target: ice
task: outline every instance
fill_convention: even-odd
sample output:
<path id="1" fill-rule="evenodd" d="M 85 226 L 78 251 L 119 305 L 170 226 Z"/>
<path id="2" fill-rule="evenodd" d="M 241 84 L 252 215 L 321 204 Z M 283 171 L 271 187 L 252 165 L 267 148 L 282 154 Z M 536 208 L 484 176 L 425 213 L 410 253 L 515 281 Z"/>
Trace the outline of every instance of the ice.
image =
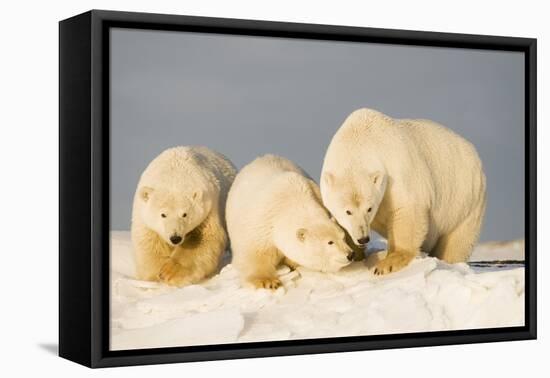
<path id="1" fill-rule="evenodd" d="M 210 344 L 229 343 L 237 341 L 238 336 L 242 330 L 244 325 L 244 319 L 241 313 L 235 310 L 225 310 L 205 313 L 193 314 L 188 314 L 179 318 L 142 328 L 115 332 L 111 338 L 111 348 L 114 350 L 144 348 L 148 348 L 171 347 L 185 345 Z"/>
<path id="2" fill-rule="evenodd" d="M 191 285 L 193 286 L 184 287 L 178 290 L 144 300 L 138 303 L 138 307 L 141 311 L 146 313 L 153 312 L 159 312 L 178 313 L 192 311 L 199 311 L 207 308 L 218 307 L 216 302 L 221 300 L 219 298 L 215 298 L 215 293 L 199 285 Z"/>
<path id="3" fill-rule="evenodd" d="M 424 255 L 415 259 L 404 269 L 386 276 L 374 276 L 373 267 L 377 260 L 384 257 L 386 245 L 384 241 L 374 241 L 370 246 L 367 258 L 363 261 L 354 263 L 337 273 L 320 273 L 301 268 L 294 270 L 282 266 L 277 272 L 284 286 L 275 291 L 253 289 L 242 283 L 229 258 L 225 257 L 226 264 L 217 275 L 199 284 L 181 288 L 174 288 L 159 283 L 136 280 L 131 243 L 128 232 L 112 232 L 111 237 L 111 346 L 112 350 L 295 339 L 382 334 L 524 325 L 525 271 L 522 265 L 492 265 L 471 267 L 467 264 L 448 264 Z M 484 244 L 476 248 L 473 255 L 476 261 L 505 260 L 523 260 L 522 242 L 515 241 L 507 244 L 501 243 Z"/>

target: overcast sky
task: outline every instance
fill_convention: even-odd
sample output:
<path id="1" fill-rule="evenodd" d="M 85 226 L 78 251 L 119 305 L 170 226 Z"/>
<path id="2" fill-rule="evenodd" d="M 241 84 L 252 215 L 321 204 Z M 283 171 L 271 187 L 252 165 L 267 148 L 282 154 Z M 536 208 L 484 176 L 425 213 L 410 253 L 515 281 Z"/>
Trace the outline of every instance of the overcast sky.
<path id="1" fill-rule="evenodd" d="M 205 145 L 226 155 L 239 168 L 263 153 L 274 153 L 290 158 L 318 180 L 325 151 L 333 135 L 348 114 L 357 108 L 370 107 L 396 118 L 428 118 L 445 125 L 474 143 L 483 162 L 488 180 L 488 209 L 480 240 L 505 240 L 524 237 L 524 62 L 522 53 L 307 40 L 121 29 L 111 31 L 111 229 L 129 230 L 132 200 L 140 174 L 150 161 L 166 148 L 178 145 Z"/>

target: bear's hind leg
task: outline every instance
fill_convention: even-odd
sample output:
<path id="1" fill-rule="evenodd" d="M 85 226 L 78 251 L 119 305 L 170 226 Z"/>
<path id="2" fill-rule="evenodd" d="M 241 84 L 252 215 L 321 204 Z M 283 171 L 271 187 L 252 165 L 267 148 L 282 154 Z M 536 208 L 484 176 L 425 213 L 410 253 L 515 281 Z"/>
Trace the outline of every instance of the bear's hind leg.
<path id="1" fill-rule="evenodd" d="M 449 233 L 441 236 L 431 254 L 436 257 L 449 263 L 453 263 L 466 262 L 470 257 L 473 247 L 478 239 L 483 218 L 483 212 L 474 212 L 467 217 L 462 223 Z"/>

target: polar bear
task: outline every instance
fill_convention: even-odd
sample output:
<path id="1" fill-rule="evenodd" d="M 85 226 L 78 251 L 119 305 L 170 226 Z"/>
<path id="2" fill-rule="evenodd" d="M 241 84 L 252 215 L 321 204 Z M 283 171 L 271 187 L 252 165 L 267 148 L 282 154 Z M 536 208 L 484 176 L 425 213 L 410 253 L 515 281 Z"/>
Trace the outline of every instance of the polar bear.
<path id="1" fill-rule="evenodd" d="M 430 120 L 393 119 L 377 111 L 369 109 L 360 109 L 349 115 L 330 143 L 323 164 L 320 185 L 323 203 L 358 244 L 366 244 L 371 227 L 388 240 L 388 253 L 386 258 L 377 262 L 374 273 L 380 275 L 399 270 L 408 264 L 421 250 L 450 263 L 467 261 L 479 235 L 486 207 L 486 181 L 481 162 L 473 145 L 447 128 Z"/>
<path id="2" fill-rule="evenodd" d="M 195 283 L 217 271 L 221 255 L 227 247 L 228 241 L 225 222 L 225 206 L 228 192 L 236 174 L 236 169 L 226 157 L 205 147 L 191 147 L 176 147 L 165 150 L 150 163 L 141 176 L 134 196 L 131 231 L 131 235 L 135 253 L 137 275 L 139 279 L 164 282 L 174 286 L 182 286 Z"/>
<path id="3" fill-rule="evenodd" d="M 277 267 L 281 262 L 293 268 L 299 265 L 314 270 L 334 272 L 349 264 L 355 254 L 345 240 L 345 232 L 330 216 L 327 210 L 323 207 L 318 186 L 297 166 L 287 159 L 273 155 L 266 155 L 256 159 L 247 165 L 239 172 L 229 193 L 227 203 L 227 223 L 232 252 L 232 263 L 240 273 L 244 281 L 258 288 L 275 289 L 281 285 L 276 273 Z"/>

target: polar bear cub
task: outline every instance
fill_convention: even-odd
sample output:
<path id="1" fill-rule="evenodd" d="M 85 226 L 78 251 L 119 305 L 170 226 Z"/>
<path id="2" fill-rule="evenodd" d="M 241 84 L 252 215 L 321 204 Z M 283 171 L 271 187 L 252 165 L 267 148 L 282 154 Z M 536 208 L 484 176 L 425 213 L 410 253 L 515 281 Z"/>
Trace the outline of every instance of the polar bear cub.
<path id="1" fill-rule="evenodd" d="M 358 244 L 366 244 L 371 227 L 388 240 L 388 253 L 386 258 L 376 263 L 374 274 L 384 274 L 404 268 L 421 250 L 450 263 L 467 261 L 479 235 L 486 207 L 486 181 L 481 162 L 473 145 L 447 128 L 428 120 L 393 119 L 377 111 L 369 109 L 360 109 L 351 114 L 335 134 L 327 150 L 322 170 L 320 187 L 324 204 Z"/>
<path id="2" fill-rule="evenodd" d="M 265 155 L 248 164 L 238 174 L 229 193 L 227 203 L 227 223 L 233 256 L 232 262 L 245 281 L 258 288 L 269 288 L 274 289 L 282 285 L 276 274 L 276 267 L 283 262 L 293 268 L 300 265 L 310 269 L 328 272 L 334 272 L 349 264 L 355 254 L 345 241 L 346 234 L 331 217 L 322 204 L 318 187 L 300 168 L 287 159 L 272 155 Z"/>
<path id="3" fill-rule="evenodd" d="M 137 267 L 137 275 L 140 280 L 159 280 L 171 285 L 180 286 L 195 283 L 212 274 L 217 270 L 221 255 L 227 247 L 228 240 L 225 223 L 225 206 L 228 192 L 236 174 L 236 169 L 226 157 L 205 147 L 175 147 L 164 151 L 150 163 L 141 176 L 134 196 L 131 231 Z"/>

